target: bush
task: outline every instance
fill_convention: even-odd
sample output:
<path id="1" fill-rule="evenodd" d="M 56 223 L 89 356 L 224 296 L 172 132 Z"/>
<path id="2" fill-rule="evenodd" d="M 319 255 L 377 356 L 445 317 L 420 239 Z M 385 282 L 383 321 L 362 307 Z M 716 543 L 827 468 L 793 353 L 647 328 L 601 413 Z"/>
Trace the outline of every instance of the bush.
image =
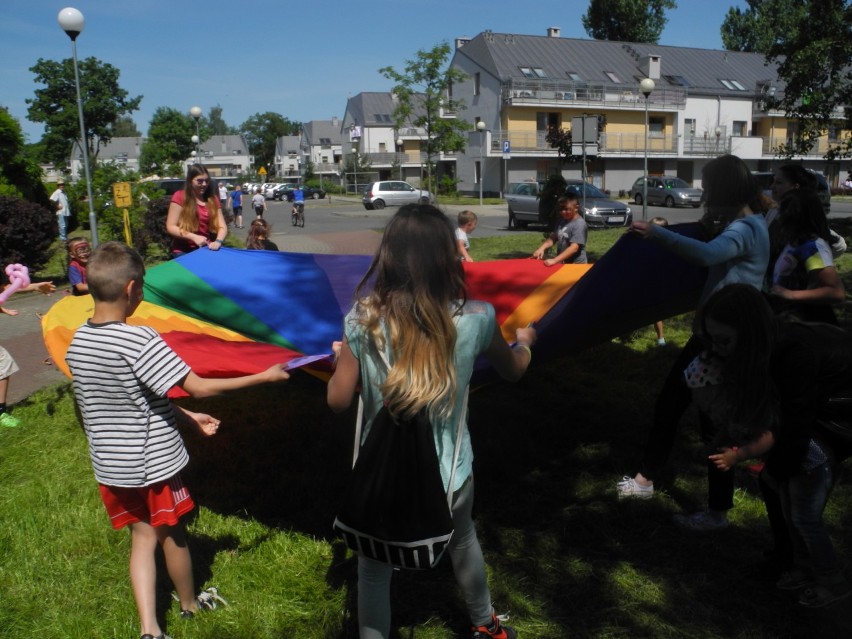
<path id="1" fill-rule="evenodd" d="M 4 266 L 13 263 L 25 264 L 33 274 L 42 268 L 50 258 L 50 248 L 58 234 L 58 227 L 55 213 L 40 205 L 13 196 L 0 196 L 0 257 Z"/>

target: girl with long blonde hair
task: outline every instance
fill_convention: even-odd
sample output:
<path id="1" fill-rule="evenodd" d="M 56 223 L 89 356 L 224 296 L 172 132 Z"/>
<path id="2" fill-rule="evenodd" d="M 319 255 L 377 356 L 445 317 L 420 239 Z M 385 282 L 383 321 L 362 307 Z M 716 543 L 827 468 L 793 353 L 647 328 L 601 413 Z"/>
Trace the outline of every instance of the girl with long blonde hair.
<path id="1" fill-rule="evenodd" d="M 423 410 L 430 416 L 444 487 L 453 491 L 452 516 L 455 530 L 448 548 L 456 579 L 464 595 L 472 626 L 471 638 L 514 639 L 518 635 L 496 617 L 491 603 L 484 560 L 471 516 L 473 500 L 472 447 L 465 423 L 452 487 L 448 486 L 455 449 L 456 430 L 465 407 L 467 389 L 478 354 L 484 354 L 504 380 L 517 381 L 528 367 L 537 332 L 532 328 L 517 328 L 515 346 L 511 349 L 502 337 L 491 304 L 467 300 L 463 267 L 457 255 L 452 222 L 438 209 L 430 205 L 411 204 L 401 207 L 388 224 L 370 268 L 356 290 L 356 303 L 345 318 L 343 342 L 335 342 L 336 370 L 328 385 L 327 400 L 336 413 L 348 409 L 359 385 L 364 406 L 362 444 L 369 433 L 371 422 L 385 403 L 392 414 L 408 418 Z M 390 584 L 393 567 L 360 555 L 358 559 L 358 612 L 361 639 L 384 639 L 390 635 Z"/>

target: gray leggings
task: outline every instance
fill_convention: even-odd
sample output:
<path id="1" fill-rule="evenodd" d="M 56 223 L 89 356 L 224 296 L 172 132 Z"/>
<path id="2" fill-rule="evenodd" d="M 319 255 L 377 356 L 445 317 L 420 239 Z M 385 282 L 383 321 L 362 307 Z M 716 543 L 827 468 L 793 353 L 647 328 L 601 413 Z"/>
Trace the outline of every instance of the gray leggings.
<path id="1" fill-rule="evenodd" d="M 474 489 L 472 475 L 467 482 L 455 495 L 452 512 L 454 527 L 454 533 L 448 549 L 457 583 L 463 592 L 470 618 L 474 626 L 491 624 L 492 609 L 484 559 L 477 537 L 472 517 Z M 390 585 L 393 568 L 384 563 L 358 556 L 358 607 L 360 639 L 388 639 L 390 632 L 391 613 L 390 606 Z"/>

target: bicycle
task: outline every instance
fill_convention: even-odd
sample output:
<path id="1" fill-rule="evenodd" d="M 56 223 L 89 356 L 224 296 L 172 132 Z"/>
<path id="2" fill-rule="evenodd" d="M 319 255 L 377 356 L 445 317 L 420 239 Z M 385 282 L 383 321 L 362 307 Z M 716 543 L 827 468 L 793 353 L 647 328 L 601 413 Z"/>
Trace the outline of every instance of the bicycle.
<path id="1" fill-rule="evenodd" d="M 304 227 L 305 220 L 304 215 L 304 202 L 294 202 L 293 209 L 291 215 L 291 224 L 294 226 Z"/>

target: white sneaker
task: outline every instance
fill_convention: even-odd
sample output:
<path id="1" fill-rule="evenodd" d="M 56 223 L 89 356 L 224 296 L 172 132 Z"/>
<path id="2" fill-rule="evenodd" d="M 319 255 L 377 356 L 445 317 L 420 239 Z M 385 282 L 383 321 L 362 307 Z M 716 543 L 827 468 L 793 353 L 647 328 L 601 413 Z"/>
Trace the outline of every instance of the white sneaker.
<path id="1" fill-rule="evenodd" d="M 622 480 L 617 483 L 616 488 L 619 499 L 625 498 L 648 499 L 653 497 L 654 490 L 653 483 L 648 486 L 643 486 L 639 484 L 632 478 L 627 476 L 623 476 Z"/>

